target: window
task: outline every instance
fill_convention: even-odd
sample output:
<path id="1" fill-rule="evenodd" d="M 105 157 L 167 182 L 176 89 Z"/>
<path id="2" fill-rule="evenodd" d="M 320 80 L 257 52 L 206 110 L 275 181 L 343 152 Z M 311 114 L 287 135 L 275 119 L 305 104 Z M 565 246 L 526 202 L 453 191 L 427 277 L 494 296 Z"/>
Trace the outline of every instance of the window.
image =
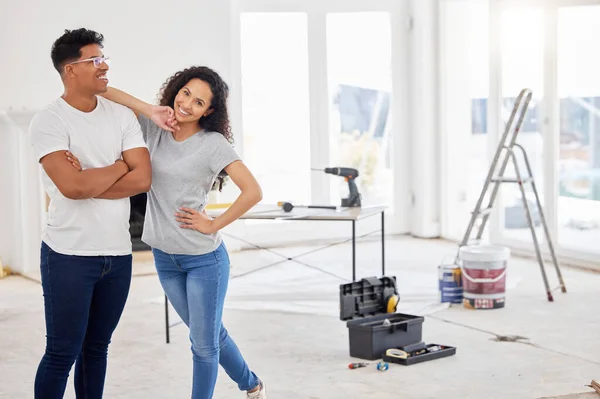
<path id="1" fill-rule="evenodd" d="M 538 117 L 538 105 L 544 97 L 544 29 L 543 10 L 539 8 L 518 7 L 504 10 L 501 20 L 502 86 L 502 124 L 498 139 L 500 140 L 516 99 L 522 89 L 527 88 L 532 90 L 533 96 L 516 142 L 521 144 L 526 150 L 542 205 L 544 205 L 543 133 L 541 121 Z M 503 184 L 500 189 L 503 208 L 501 215 L 503 236 L 525 242 L 532 242 L 531 232 L 527 220 L 521 192 L 517 184 Z M 524 184 L 526 196 L 539 241 L 544 242 L 540 217 L 533 192 L 530 184 Z M 527 170 L 521 151 L 514 148 L 521 176 L 527 176 Z M 508 177 L 516 176 L 512 160 L 503 175 Z"/>
<path id="2" fill-rule="evenodd" d="M 243 133 L 245 161 L 263 188 L 263 202 L 272 204 L 281 201 L 290 201 L 294 203 L 309 203 L 311 197 L 310 180 L 310 127 L 308 79 L 307 17 L 305 13 L 241 13 L 242 103 Z"/>
<path id="3" fill-rule="evenodd" d="M 393 187 L 391 161 L 391 113 L 390 109 L 391 97 L 391 29 L 389 12 L 360 12 L 358 13 L 333 13 L 327 15 L 327 57 L 330 105 L 330 162 L 332 166 L 344 166 L 356 168 L 361 172 L 357 181 L 362 197 L 362 205 L 393 204 Z M 332 184 L 331 197 L 333 203 L 339 203 L 340 198 L 348 195 L 347 184 L 342 180 Z"/>
<path id="4" fill-rule="evenodd" d="M 600 233 L 600 78 L 598 74 L 600 67 L 600 57 L 596 50 L 600 29 L 597 22 L 600 17 L 600 6 L 578 6 L 558 9 L 558 91 L 560 102 L 558 180 L 559 184 L 558 213 L 558 241 L 560 245 L 573 249 L 596 250 Z"/>

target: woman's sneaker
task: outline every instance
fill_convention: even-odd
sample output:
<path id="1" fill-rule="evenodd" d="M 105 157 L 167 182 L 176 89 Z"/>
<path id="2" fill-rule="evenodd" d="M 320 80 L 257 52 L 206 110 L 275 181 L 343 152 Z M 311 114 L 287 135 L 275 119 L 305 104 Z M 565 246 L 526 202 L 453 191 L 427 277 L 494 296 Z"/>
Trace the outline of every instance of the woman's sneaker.
<path id="1" fill-rule="evenodd" d="M 254 392 L 247 392 L 247 399 L 267 399 L 266 389 L 266 385 L 261 381 L 260 382 L 260 389 Z"/>

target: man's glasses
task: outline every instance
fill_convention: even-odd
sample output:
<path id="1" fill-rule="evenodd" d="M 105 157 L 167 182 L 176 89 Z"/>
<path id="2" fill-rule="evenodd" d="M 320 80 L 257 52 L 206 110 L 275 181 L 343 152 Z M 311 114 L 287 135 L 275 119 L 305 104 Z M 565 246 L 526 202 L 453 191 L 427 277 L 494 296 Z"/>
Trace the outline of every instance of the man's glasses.
<path id="1" fill-rule="evenodd" d="M 110 58 L 108 57 L 101 56 L 97 57 L 94 57 L 82 60 L 79 60 L 68 64 L 68 65 L 92 61 L 94 65 L 96 68 L 100 68 L 103 63 L 104 63 L 108 66 L 110 66 Z"/>

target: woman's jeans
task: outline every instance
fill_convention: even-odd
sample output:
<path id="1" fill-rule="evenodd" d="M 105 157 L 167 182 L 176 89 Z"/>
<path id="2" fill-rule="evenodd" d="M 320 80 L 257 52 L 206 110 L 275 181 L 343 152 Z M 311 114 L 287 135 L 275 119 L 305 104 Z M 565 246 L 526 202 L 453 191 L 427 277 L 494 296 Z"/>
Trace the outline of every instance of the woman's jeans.
<path id="1" fill-rule="evenodd" d="M 258 377 L 249 368 L 235 343 L 229 335 L 222 323 L 222 315 L 229 278 L 230 260 L 223 242 L 215 251 L 201 255 L 184 255 L 168 254 L 157 249 L 152 249 L 160 282 L 169 300 L 180 317 L 190 330 L 191 349 L 193 356 L 193 380 L 192 399 L 212 399 L 220 363 L 231 379 L 237 383 L 240 390 L 251 390 L 259 385 Z"/>
<path id="2" fill-rule="evenodd" d="M 74 384 L 77 398 L 94 399 L 102 399 L 107 365 L 107 351 L 113 333 L 119 321 L 127 299 L 132 275 L 132 255 L 118 256 L 77 256 L 65 255 L 55 252 L 42 242 L 41 249 L 41 277 L 44 300 L 46 327 L 46 350 L 37 370 L 35 381 L 35 399 L 63 399 L 70 370 L 75 362 Z"/>

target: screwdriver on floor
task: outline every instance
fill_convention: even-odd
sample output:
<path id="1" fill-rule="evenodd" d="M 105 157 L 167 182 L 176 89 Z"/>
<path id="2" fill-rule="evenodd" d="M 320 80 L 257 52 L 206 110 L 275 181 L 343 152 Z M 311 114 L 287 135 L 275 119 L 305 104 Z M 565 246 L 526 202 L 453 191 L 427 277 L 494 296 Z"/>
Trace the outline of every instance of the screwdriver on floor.
<path id="1" fill-rule="evenodd" d="M 349 369 L 355 369 L 363 367 L 367 367 L 370 363 L 366 363 L 362 362 L 360 363 L 351 363 L 348 365 Z"/>

